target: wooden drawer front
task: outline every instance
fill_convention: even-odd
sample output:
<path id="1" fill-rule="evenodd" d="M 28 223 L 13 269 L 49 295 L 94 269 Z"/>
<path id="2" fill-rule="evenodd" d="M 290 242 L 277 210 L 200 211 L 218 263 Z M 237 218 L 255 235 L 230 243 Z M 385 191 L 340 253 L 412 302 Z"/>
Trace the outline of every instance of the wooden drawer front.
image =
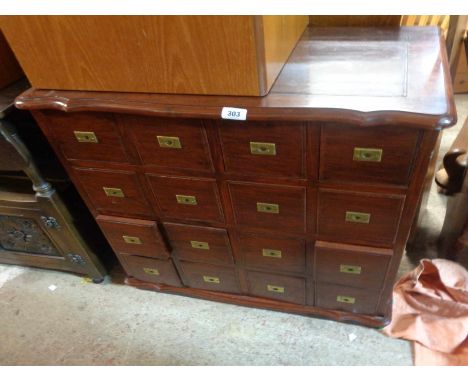
<path id="1" fill-rule="evenodd" d="M 331 241 L 338 239 L 343 242 L 362 244 L 386 245 L 392 246 L 397 230 L 404 201 L 404 196 L 382 196 L 374 194 L 321 190 L 319 194 L 318 221 L 318 229 L 320 240 Z"/>
<path id="2" fill-rule="evenodd" d="M 224 218 L 217 186 L 216 181 L 211 179 L 201 179 L 147 175 L 151 188 L 163 215 L 168 217 L 198 221 L 217 222 L 224 222 Z"/>
<path id="3" fill-rule="evenodd" d="M 95 208 L 101 213 L 105 213 L 141 217 L 139 216 L 149 217 L 153 215 L 152 211 L 141 191 L 141 187 L 135 173 L 122 171 L 108 171 L 93 169 L 74 168 L 75 173 L 90 199 Z"/>
<path id="4" fill-rule="evenodd" d="M 118 218 L 107 216 L 98 216 L 96 219 L 104 234 L 111 245 L 115 252 L 131 255 L 136 255 L 148 257 L 165 258 L 169 258 L 169 252 L 160 233 L 156 222 L 152 221 L 123 218 Z"/>
<path id="5" fill-rule="evenodd" d="M 162 260 L 152 259 L 136 256 L 130 256 L 119 254 L 119 258 L 127 274 L 143 281 L 154 283 L 171 285 L 172 286 L 182 286 L 182 284 L 175 268 L 171 260 Z"/>
<path id="6" fill-rule="evenodd" d="M 363 314 L 373 314 L 376 312 L 380 291 L 368 291 L 368 290 L 336 285 L 317 283 L 315 288 L 316 292 L 316 306 L 326 309 L 340 310 Z"/>
<path id="7" fill-rule="evenodd" d="M 248 270 L 247 275 L 249 286 L 249 291 L 251 295 L 257 296 L 299 304 L 305 304 L 306 298 L 306 280 L 301 278 L 271 274 L 249 271 Z"/>
<path id="8" fill-rule="evenodd" d="M 239 284 L 235 269 L 234 267 L 227 267 L 210 265 L 206 264 L 192 263 L 182 261 L 180 263 L 183 273 L 184 283 L 188 286 L 194 288 L 233 293 L 240 293 Z"/>
<path id="9" fill-rule="evenodd" d="M 322 128 L 320 164 L 320 179 L 338 181 L 379 183 L 384 184 L 399 184 L 404 185 L 408 183 L 412 163 L 418 139 L 418 132 L 396 127 L 385 128 L 331 127 Z"/>
<path id="10" fill-rule="evenodd" d="M 202 227 L 169 223 L 163 223 L 169 239 L 171 247 L 178 258 L 183 260 L 204 262 L 208 263 L 229 264 L 233 264 L 233 259 L 229 239 L 226 230 L 222 229 Z"/>
<path id="11" fill-rule="evenodd" d="M 227 172 L 238 173 L 252 173 L 266 175 L 301 178 L 305 176 L 304 154 L 305 150 L 305 128 L 303 123 L 236 122 L 223 121 L 219 129 L 223 152 L 225 169 Z"/>
<path id="12" fill-rule="evenodd" d="M 58 144 L 65 157 L 70 160 L 88 160 L 123 163 L 129 161 L 115 123 L 113 115 L 105 114 L 92 114 L 76 113 L 68 114 L 60 112 L 51 114 L 47 121 L 50 126 L 50 130 L 55 140 Z"/>
<path id="13" fill-rule="evenodd" d="M 324 242 L 317 242 L 315 246 L 315 281 L 351 286 L 354 287 L 378 290 L 382 287 L 389 262 L 393 253 L 393 250 L 367 247 L 354 246 Z"/>
<path id="14" fill-rule="evenodd" d="M 143 164 L 153 165 L 171 168 L 205 170 L 211 171 L 213 168 L 206 134 L 201 121 L 194 119 L 189 120 L 185 119 L 172 119 L 141 117 L 130 117 L 121 117 L 122 122 L 127 126 L 133 138 Z"/>
<path id="15" fill-rule="evenodd" d="M 305 232 L 305 223 L 306 193 L 304 187 L 289 186 L 265 185 L 250 183 L 239 183 L 229 182 L 229 188 L 233 206 L 236 221 L 239 225 L 271 229 L 281 232 Z"/>
<path id="16" fill-rule="evenodd" d="M 262 268 L 273 271 L 286 272 L 306 272 L 305 245 L 305 241 L 297 239 L 280 239 L 273 237 L 245 234 L 239 234 L 240 249 L 246 266 Z"/>

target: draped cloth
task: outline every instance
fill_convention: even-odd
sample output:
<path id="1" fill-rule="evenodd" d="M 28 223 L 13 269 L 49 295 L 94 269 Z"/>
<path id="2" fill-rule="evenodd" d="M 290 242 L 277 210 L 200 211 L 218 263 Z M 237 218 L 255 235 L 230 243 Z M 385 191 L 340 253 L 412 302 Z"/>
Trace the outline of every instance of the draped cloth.
<path id="1" fill-rule="evenodd" d="M 414 365 L 468 365 L 468 271 L 460 265 L 451 261 L 442 259 L 422 259 L 417 268 L 403 276 L 394 287 L 393 296 L 392 322 L 382 330 L 388 336 L 414 341 Z"/>

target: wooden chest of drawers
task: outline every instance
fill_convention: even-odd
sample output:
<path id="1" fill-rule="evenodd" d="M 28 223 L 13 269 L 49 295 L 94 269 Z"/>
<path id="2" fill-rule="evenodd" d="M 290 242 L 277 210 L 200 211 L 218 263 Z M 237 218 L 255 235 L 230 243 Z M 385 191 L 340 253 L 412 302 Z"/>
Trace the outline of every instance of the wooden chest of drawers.
<path id="1" fill-rule="evenodd" d="M 31 109 L 57 152 L 128 274 L 127 283 L 138 287 L 251 306 L 326 317 L 380 327 L 389 321 L 392 287 L 416 209 L 431 155 L 441 129 L 456 123 L 444 45 L 437 29 L 307 29 L 269 95 L 262 98 L 106 93 L 30 90 L 17 99 L 17 107 Z M 221 119 L 223 106 L 247 109 L 246 121 Z"/>

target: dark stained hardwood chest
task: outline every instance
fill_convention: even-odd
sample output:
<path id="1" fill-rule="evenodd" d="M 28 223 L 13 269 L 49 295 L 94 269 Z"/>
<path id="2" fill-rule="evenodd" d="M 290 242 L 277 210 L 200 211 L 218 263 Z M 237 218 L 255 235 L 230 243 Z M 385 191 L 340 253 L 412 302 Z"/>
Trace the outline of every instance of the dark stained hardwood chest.
<path id="1" fill-rule="evenodd" d="M 238 97 L 30 90 L 17 99 L 17 107 L 32 110 L 128 274 L 127 283 L 136 287 L 294 313 L 319 316 L 373 326 L 383 326 L 390 319 L 392 287 L 419 200 L 432 152 L 441 129 L 453 125 L 456 121 L 444 42 L 437 28 L 357 28 L 307 29 L 269 94 L 264 97 Z M 220 117 L 223 106 L 247 109 L 247 121 L 224 120 Z"/>

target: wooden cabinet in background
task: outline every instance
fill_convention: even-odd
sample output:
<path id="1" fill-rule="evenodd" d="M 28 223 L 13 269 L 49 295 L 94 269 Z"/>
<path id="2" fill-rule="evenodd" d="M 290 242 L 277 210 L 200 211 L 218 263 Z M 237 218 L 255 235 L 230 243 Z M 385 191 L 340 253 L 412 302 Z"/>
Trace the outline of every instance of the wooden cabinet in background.
<path id="1" fill-rule="evenodd" d="M 321 28 L 307 29 L 267 97 L 245 97 L 30 90 L 17 99 L 16 106 L 32 110 L 113 247 L 128 276 L 126 283 L 137 287 L 251 306 L 331 318 L 382 327 L 390 318 L 392 288 L 421 193 L 430 159 L 441 130 L 454 124 L 456 119 L 443 38 L 437 28 Z M 228 121 L 220 117 L 224 106 L 247 109 L 246 121 Z"/>
<path id="2" fill-rule="evenodd" d="M 32 85 L 36 88 L 103 91 L 221 95 L 260 96 L 267 94 L 307 25 L 309 16 L 5 16 L 0 18 L 0 24 L 12 48 Z"/>

